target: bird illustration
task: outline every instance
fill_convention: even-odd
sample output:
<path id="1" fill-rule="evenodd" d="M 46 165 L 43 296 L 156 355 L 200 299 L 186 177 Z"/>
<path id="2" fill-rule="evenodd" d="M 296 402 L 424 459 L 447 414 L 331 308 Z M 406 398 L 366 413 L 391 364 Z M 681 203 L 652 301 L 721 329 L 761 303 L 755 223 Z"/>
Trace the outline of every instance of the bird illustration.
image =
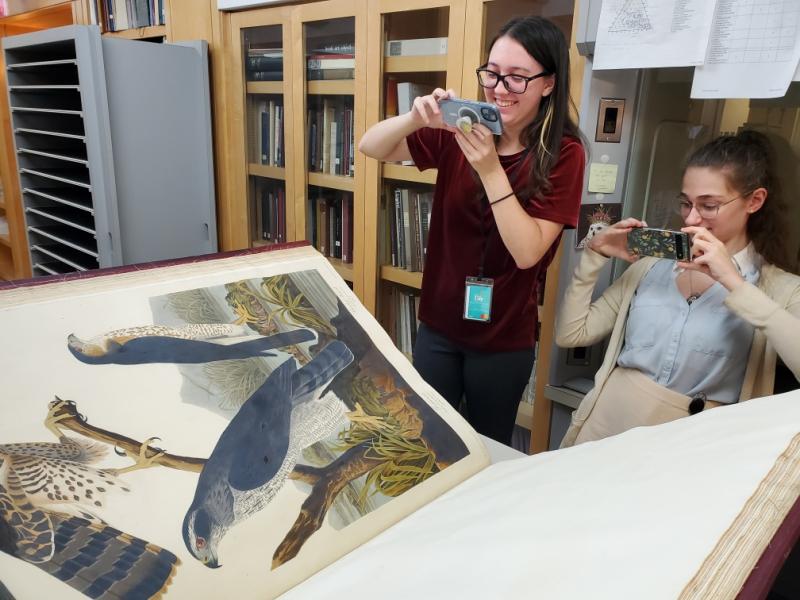
<path id="1" fill-rule="evenodd" d="M 156 325 L 115 330 L 87 341 L 82 340 L 73 334 L 68 335 L 68 350 L 80 361 L 89 364 L 117 364 L 124 365 L 160 363 L 195 364 L 243 358 L 277 356 L 269 350 L 315 340 L 314 333 L 308 329 L 298 329 L 269 336 L 261 336 L 236 343 L 226 344 L 206 340 L 225 335 L 239 326 L 221 324 L 217 325 L 188 325 L 182 328 L 174 328 Z"/>
<path id="2" fill-rule="evenodd" d="M 307 364 L 298 370 L 294 359 L 288 359 L 272 372 L 261 387 L 250 396 L 224 430 L 200 474 L 193 501 L 184 519 L 183 534 L 185 544 L 193 556 L 210 568 L 219 568 L 218 546 L 229 529 L 262 509 L 281 489 L 289 473 L 294 469 L 302 449 L 330 435 L 346 413 L 347 407 L 333 394 L 321 395 L 330 382 L 353 361 L 353 354 L 345 344 L 337 340 L 328 344 Z"/>
<path id="3" fill-rule="evenodd" d="M 53 402 L 45 424 L 59 439 L 58 443 L 41 442 L 0 444 L 0 550 L 34 565 L 92 598 L 147 598 L 160 596 L 169 585 L 180 562 L 173 553 L 114 528 L 97 516 L 96 511 L 104 506 L 107 494 L 113 490 L 130 491 L 111 471 L 92 466 L 104 457 L 107 450 L 100 444 L 64 436 L 56 425 L 58 418 L 53 416 L 61 403 Z"/>

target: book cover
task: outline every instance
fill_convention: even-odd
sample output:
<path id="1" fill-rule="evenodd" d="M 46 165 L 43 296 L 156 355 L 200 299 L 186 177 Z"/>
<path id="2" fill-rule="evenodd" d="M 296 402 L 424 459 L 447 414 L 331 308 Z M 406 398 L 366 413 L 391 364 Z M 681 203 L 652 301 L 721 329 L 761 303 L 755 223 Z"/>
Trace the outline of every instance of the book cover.
<path id="1" fill-rule="evenodd" d="M 416 373 L 325 258 L 305 244 L 273 250 L 197 259 L 180 264 L 142 265 L 68 279 L 41 280 L 0 290 L 0 329 L 17 343 L 0 346 L 5 394 L 0 429 L 0 518 L 4 534 L 0 562 L 2 577 L 15 570 L 14 593 L 21 598 L 132 597 L 203 598 L 212 590 L 233 598 L 273 598 L 485 467 L 489 458 L 478 436 Z"/>

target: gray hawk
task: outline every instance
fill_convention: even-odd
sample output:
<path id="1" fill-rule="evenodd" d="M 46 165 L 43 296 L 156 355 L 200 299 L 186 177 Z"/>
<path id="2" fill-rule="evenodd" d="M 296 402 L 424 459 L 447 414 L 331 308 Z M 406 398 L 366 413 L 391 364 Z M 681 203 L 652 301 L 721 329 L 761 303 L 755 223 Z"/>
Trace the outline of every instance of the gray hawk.
<path id="1" fill-rule="evenodd" d="M 331 434 L 346 414 L 348 408 L 333 394 L 321 395 L 331 381 L 353 361 L 353 354 L 345 344 L 337 340 L 326 346 L 307 364 L 298 370 L 294 359 L 290 358 L 273 371 L 262 385 L 248 398 L 220 436 L 199 477 L 194 498 L 184 520 L 183 535 L 186 546 L 194 557 L 210 568 L 219 568 L 218 546 L 229 529 L 262 509 L 278 492 L 295 466 L 302 450 Z"/>

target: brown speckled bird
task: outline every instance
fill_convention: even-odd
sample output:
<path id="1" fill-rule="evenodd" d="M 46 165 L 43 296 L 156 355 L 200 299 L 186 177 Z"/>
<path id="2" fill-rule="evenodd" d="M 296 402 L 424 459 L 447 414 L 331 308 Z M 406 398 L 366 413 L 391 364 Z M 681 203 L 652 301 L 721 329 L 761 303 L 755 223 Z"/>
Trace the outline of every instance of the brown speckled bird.
<path id="1" fill-rule="evenodd" d="M 57 427 L 58 417 L 52 417 L 62 403 L 53 402 L 45 424 L 59 439 L 58 443 L 41 442 L 0 444 L 0 550 L 37 566 L 92 598 L 138 597 L 148 598 L 160 595 L 169 585 L 179 561 L 175 555 L 154 545 L 111 527 L 94 513 L 104 506 L 107 493 L 115 489 L 128 492 L 128 488 L 113 472 L 92 466 L 106 454 L 106 449 L 98 443 L 67 437 Z"/>

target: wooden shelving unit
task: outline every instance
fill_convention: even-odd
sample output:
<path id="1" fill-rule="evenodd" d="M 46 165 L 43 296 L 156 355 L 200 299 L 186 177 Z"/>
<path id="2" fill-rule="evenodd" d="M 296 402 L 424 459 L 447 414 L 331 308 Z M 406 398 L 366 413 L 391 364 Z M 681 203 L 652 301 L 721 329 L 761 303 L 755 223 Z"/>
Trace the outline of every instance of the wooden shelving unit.
<path id="1" fill-rule="evenodd" d="M 25 228 L 17 170 L 17 162 L 14 147 L 11 115 L 8 104 L 8 96 L 4 92 L 0 97 L 0 136 L 2 136 L 2 152 L 0 152 L 0 184 L 2 188 L 2 198 L 0 202 L 0 219 L 4 219 L 8 232 L 0 235 L 0 279 L 12 279 L 31 276 L 31 269 L 26 239 Z M 0 19 L 0 37 L 6 37 L 75 23 L 79 17 L 79 3 L 49 0 L 32 0 L 24 3 L 9 3 L 8 9 L 10 14 Z M 5 90 L 7 79 L 7 72 L 2 52 L 0 54 L 0 84 Z"/>
<path id="2" fill-rule="evenodd" d="M 154 26 L 140 27 L 127 29 L 118 31 L 105 32 L 104 35 L 112 37 L 118 37 L 126 39 L 143 39 L 166 38 L 167 34 L 167 25 L 156 25 Z"/>

